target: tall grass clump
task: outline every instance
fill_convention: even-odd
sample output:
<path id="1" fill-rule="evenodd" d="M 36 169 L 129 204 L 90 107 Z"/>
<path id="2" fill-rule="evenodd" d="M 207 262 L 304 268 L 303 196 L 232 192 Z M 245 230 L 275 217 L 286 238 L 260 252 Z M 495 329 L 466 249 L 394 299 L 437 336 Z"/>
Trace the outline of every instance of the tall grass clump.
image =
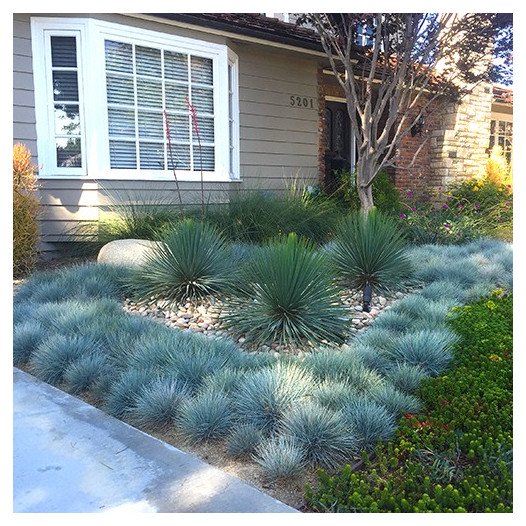
<path id="1" fill-rule="evenodd" d="M 291 479 L 301 474 L 305 466 L 305 452 L 297 443 L 293 438 L 287 436 L 279 435 L 271 437 L 258 446 L 254 460 L 262 467 L 264 472 L 269 479 Z"/>
<path id="2" fill-rule="evenodd" d="M 39 237 L 38 225 L 39 203 L 36 193 L 38 186 L 36 176 L 37 167 L 32 164 L 31 153 L 25 145 L 18 143 L 13 146 L 13 276 L 18 277 L 32 270 L 36 262 L 37 256 L 37 245 Z"/>
<path id="3" fill-rule="evenodd" d="M 406 363 L 410 365 L 419 366 L 423 368 L 429 375 L 434 376 L 439 374 L 446 369 L 452 358 L 451 348 L 458 339 L 451 330 L 443 328 L 444 329 L 421 330 L 405 334 L 400 337 L 390 351 L 391 356 L 397 361 Z"/>
<path id="4" fill-rule="evenodd" d="M 410 262 L 406 254 L 403 236 L 393 220 L 377 212 L 365 214 L 358 212 L 350 215 L 338 225 L 332 251 L 332 256 L 340 276 L 345 284 L 352 289 L 362 290 L 368 285 L 374 290 L 388 290 L 410 276 L 411 270 Z"/>
<path id="5" fill-rule="evenodd" d="M 181 302 L 196 301 L 224 291 L 230 282 L 232 271 L 230 267 L 230 255 L 226 242 L 217 229 L 204 223 L 187 220 L 175 226 L 173 231 L 165 237 L 162 242 L 148 254 L 143 265 L 131 273 L 128 283 L 133 295 L 140 301 L 148 301 L 153 297 L 166 300 L 174 306 Z"/>
<path id="6" fill-rule="evenodd" d="M 79 359 L 96 352 L 99 348 L 99 343 L 91 337 L 78 335 L 68 336 L 60 334 L 54 334 L 42 342 L 33 352 L 30 359 L 30 370 L 39 378 L 44 381 L 54 385 L 60 383 L 67 368 L 74 362 Z"/>
<path id="7" fill-rule="evenodd" d="M 386 408 L 375 401 L 362 396 L 358 396 L 349 402 L 342 410 L 343 417 L 352 430 L 361 449 L 372 450 L 379 440 L 386 440 L 391 437 L 395 430 L 396 426 L 395 420 L 393 416 Z"/>
<path id="8" fill-rule="evenodd" d="M 183 217 L 183 213 L 179 204 L 174 203 L 171 196 L 172 188 L 166 188 L 153 195 L 150 190 L 147 195 L 138 195 L 127 191 L 123 192 L 102 188 L 108 203 L 107 211 L 102 214 L 97 226 L 97 244 L 101 245 L 116 239 L 136 239 L 159 240 L 163 231 L 180 221 Z"/>
<path id="9" fill-rule="evenodd" d="M 331 469 L 335 468 L 350 460 L 352 455 L 356 453 L 356 441 L 351 430 L 345 423 L 340 414 L 310 402 L 299 405 L 287 414 L 283 422 L 283 430 L 287 435 L 292 437 L 304 452 L 306 461 L 312 465 Z"/>
<path id="10" fill-rule="evenodd" d="M 240 383 L 233 396 L 236 414 L 242 422 L 251 424 L 264 432 L 274 430 L 282 419 L 296 404 L 301 402 L 314 387 L 315 383 L 311 376 L 301 368 L 295 365 L 284 365 L 278 364 L 247 374 L 246 378 Z"/>
<path id="11" fill-rule="evenodd" d="M 221 438 L 228 434 L 234 422 L 231 399 L 223 393 L 214 391 L 200 393 L 197 397 L 185 401 L 180 408 L 180 413 L 177 420 L 178 425 L 183 434 L 192 441 L 197 442 L 201 441 Z"/>
<path id="12" fill-rule="evenodd" d="M 240 334 L 244 334 L 249 341 L 255 344 L 274 342 L 297 345 L 305 342 L 318 343 L 325 341 L 331 343 L 340 343 L 344 341 L 347 328 L 344 310 L 339 301 L 338 291 L 333 282 L 333 277 L 328 259 L 322 252 L 315 250 L 313 245 L 292 234 L 285 239 L 275 241 L 259 249 L 257 254 L 244 268 L 240 277 L 241 285 L 233 298 L 227 303 L 228 311 L 224 318 L 225 325 Z"/>
<path id="13" fill-rule="evenodd" d="M 219 227 L 230 240 L 248 243 L 260 243 L 268 241 L 279 235 L 286 235 L 293 233 L 306 238 L 315 243 L 322 243 L 330 237 L 337 221 L 341 214 L 341 210 L 335 201 L 320 195 L 313 195 L 298 184 L 294 184 L 289 188 L 277 194 L 266 191 L 247 191 L 231 195 L 228 203 L 215 210 L 211 209 L 207 210 L 207 221 Z"/>

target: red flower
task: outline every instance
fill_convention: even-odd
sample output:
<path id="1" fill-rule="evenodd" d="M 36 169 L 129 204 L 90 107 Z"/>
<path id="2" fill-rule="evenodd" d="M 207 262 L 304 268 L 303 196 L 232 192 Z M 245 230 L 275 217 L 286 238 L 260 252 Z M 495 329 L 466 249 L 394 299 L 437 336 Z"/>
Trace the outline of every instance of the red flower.
<path id="1" fill-rule="evenodd" d="M 171 142 L 171 134 L 169 121 L 168 116 L 166 110 L 164 110 L 163 113 L 165 123 L 166 135 L 168 141 Z"/>
<path id="2" fill-rule="evenodd" d="M 195 108 L 190 102 L 187 96 L 186 98 L 186 102 L 191 115 L 192 124 L 195 132 L 198 138 L 200 137 L 200 134 L 198 126 L 198 119 L 197 112 Z"/>

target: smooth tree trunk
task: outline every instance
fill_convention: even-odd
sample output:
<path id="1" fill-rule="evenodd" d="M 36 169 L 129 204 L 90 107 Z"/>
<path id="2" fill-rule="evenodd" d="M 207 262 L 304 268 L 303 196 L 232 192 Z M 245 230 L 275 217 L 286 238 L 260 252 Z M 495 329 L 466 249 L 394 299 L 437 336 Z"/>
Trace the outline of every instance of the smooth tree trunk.
<path id="1" fill-rule="evenodd" d="M 358 158 L 357 167 L 356 185 L 362 212 L 366 213 L 370 211 L 374 206 L 372 191 L 372 180 L 376 174 L 375 172 L 373 163 L 366 160 L 362 155 L 362 159 Z"/>

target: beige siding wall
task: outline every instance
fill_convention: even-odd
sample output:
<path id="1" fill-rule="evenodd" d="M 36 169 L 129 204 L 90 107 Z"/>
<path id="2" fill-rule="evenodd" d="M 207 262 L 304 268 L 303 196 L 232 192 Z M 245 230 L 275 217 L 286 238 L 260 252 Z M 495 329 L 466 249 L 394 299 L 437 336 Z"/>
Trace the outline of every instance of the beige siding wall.
<path id="1" fill-rule="evenodd" d="M 294 180 L 310 183 L 317 181 L 317 107 L 316 60 L 295 52 L 286 52 L 265 46 L 232 41 L 223 37 L 164 24 L 118 15 L 92 15 L 74 14 L 75 17 L 91 16 L 106 20 L 228 45 L 239 57 L 240 182 L 224 183 L 206 183 L 205 188 L 205 200 L 210 203 L 225 202 L 233 192 L 261 189 L 279 191 L 291 185 Z M 94 181 L 67 179 L 42 179 L 40 193 L 43 206 L 41 224 L 44 241 L 53 242 L 71 239 L 86 230 L 82 228 L 99 219 L 108 208 L 109 203 L 134 201 L 150 203 L 156 200 L 178 202 L 174 183 L 149 181 L 118 181 L 98 180 L 97 174 L 90 172 L 88 167 L 88 174 Z M 37 163 L 37 155 L 31 50 L 30 16 L 14 14 L 14 140 L 29 145 Z M 180 183 L 185 204 L 197 204 L 201 202 L 200 183 Z M 305 98 L 309 107 L 291 106 L 291 96 Z"/>
<path id="2" fill-rule="evenodd" d="M 29 15 L 21 14 L 14 14 L 13 21 L 13 107 L 13 142 L 22 142 L 30 148 L 34 158 L 34 162 L 38 163 L 37 154 L 35 118 L 34 88 L 32 70 L 31 37 Z"/>

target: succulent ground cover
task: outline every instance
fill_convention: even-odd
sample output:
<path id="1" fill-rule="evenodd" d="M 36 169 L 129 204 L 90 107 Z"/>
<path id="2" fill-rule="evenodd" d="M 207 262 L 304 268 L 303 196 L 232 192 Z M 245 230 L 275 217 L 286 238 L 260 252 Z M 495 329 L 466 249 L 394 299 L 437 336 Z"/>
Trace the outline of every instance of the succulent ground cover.
<path id="1" fill-rule="evenodd" d="M 481 296 L 498 286 L 511 288 L 512 251 L 508 244 L 490 240 L 481 240 L 467 245 L 451 247 L 424 246 L 408 251 L 408 258 L 419 262 L 417 276 L 424 288 L 380 314 L 372 327 L 356 338 L 351 346 L 320 348 L 304 357 L 246 353 L 228 338 L 213 338 L 186 331 L 175 330 L 123 311 L 122 269 L 91 264 L 32 276 L 19 290 L 14 301 L 14 363 L 42 379 L 78 395 L 85 396 L 111 414 L 154 433 L 172 433 L 193 445 L 210 443 L 249 465 L 262 467 L 263 479 L 285 479 L 320 466 L 332 471 L 374 449 L 377 441 L 391 438 L 403 413 L 419 413 L 420 401 L 413 393 L 424 379 L 436 377 L 450 365 L 457 336 L 445 320 L 449 309 Z"/>
<path id="2" fill-rule="evenodd" d="M 422 410 L 417 414 L 408 413 L 401 418 L 395 438 L 375 448 L 375 457 L 367 461 L 364 469 L 354 473 L 347 467 L 334 476 L 321 472 L 316 489 L 308 489 L 307 498 L 310 508 L 315 511 L 354 512 L 513 512 L 512 475 L 512 296 L 500 289 L 488 296 L 452 310 L 447 324 L 461 337 L 453 350 L 453 363 L 447 374 L 425 380 L 415 394 L 422 400 Z"/>

